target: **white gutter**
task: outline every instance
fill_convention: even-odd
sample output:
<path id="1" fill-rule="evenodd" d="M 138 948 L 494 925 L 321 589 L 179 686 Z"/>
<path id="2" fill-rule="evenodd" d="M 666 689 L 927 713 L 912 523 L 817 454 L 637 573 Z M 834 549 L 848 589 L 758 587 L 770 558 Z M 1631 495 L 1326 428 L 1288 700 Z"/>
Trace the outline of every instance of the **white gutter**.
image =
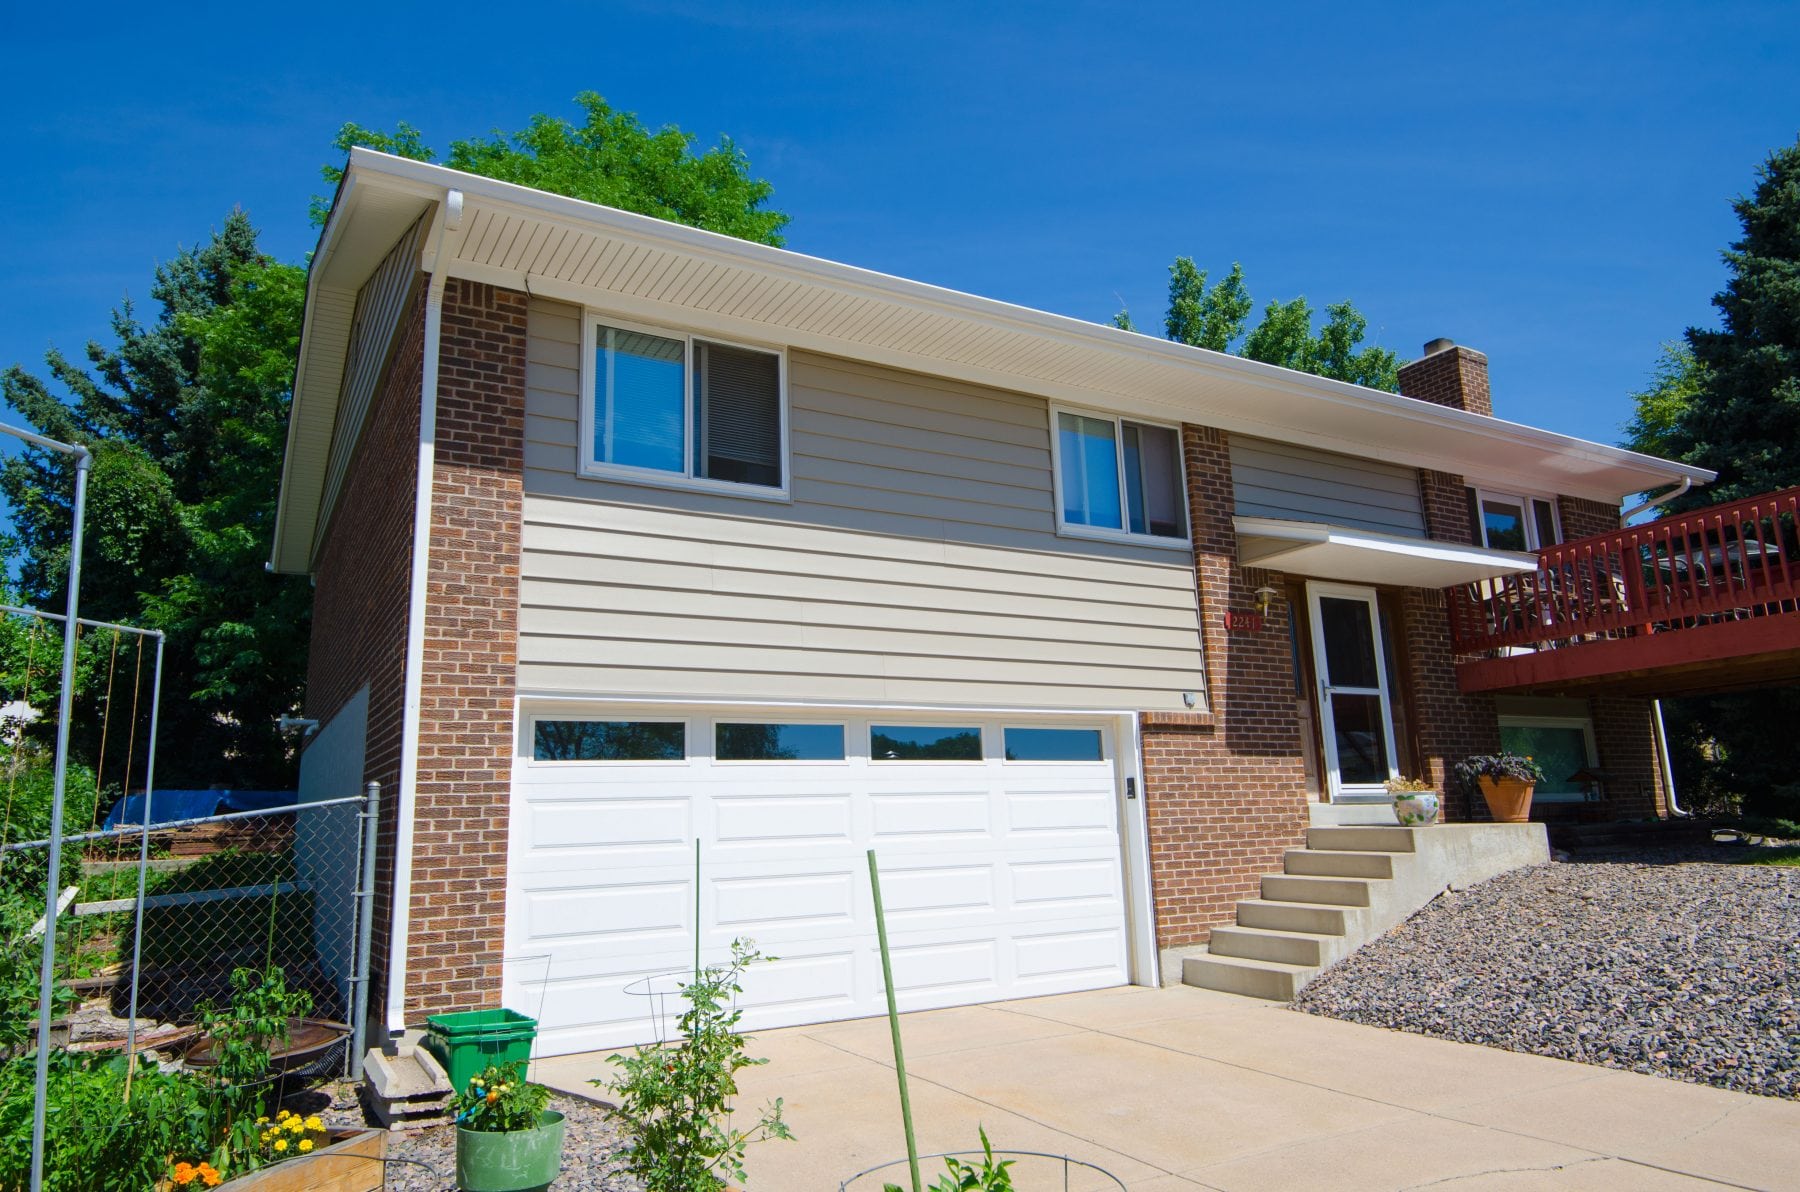
<path id="1" fill-rule="evenodd" d="M 395 851 L 385 1023 L 390 1035 L 404 1029 L 414 826 L 416 805 L 431 516 L 435 458 L 435 418 L 439 375 L 442 306 L 447 276 L 443 254 L 446 232 L 461 222 L 463 194 L 453 188 L 445 192 L 435 214 L 430 260 L 420 264 L 430 275 L 426 297 L 421 390 L 421 401 L 405 667 L 402 736 L 396 817 Z"/>
<path id="2" fill-rule="evenodd" d="M 1644 501 L 1623 511 L 1620 516 L 1620 528 L 1625 528 L 1631 519 L 1641 513 L 1684 495 L 1693 487 L 1694 480 L 1693 476 L 1683 476 L 1675 487 L 1669 491 L 1651 496 Z"/>

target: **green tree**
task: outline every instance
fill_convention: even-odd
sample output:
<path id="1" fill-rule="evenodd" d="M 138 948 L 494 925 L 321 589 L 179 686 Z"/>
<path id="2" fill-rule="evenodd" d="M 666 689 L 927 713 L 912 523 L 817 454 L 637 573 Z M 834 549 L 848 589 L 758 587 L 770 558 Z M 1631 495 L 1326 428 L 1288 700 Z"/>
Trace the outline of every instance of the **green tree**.
<path id="1" fill-rule="evenodd" d="M 280 473 L 281 449 L 303 301 L 304 274 L 261 255 L 248 217 L 235 210 L 203 247 L 184 249 L 157 270 L 149 293 L 158 311 L 146 324 L 129 301 L 112 315 L 113 347 L 90 341 L 82 365 L 53 349 L 46 355 L 47 379 L 13 365 L 0 378 L 5 400 L 42 433 L 92 450 L 81 605 L 85 617 L 161 629 L 167 634 L 158 779 L 163 786 L 283 784 L 292 780 L 290 743 L 275 733 L 276 717 L 299 706 L 311 599 L 304 581 L 264 573 Z M 73 469 L 62 457 L 29 450 L 0 464 L 0 488 L 14 512 L 20 596 L 32 606 L 58 610 L 65 598 Z M 137 673 L 136 641 L 119 641 L 111 717 L 104 706 L 107 674 L 116 664 L 108 634 L 88 634 L 76 708 L 75 754 L 91 762 L 120 761 L 133 747 L 126 723 Z M 146 643 L 138 724 L 147 721 L 152 656 Z M 55 675 L 39 673 L 46 701 L 54 701 Z M 98 755 L 109 722 L 107 760 Z"/>
<path id="2" fill-rule="evenodd" d="M 1314 334 L 1314 312 L 1305 298 L 1268 302 L 1257 325 L 1245 332 L 1253 306 L 1240 264 L 1234 262 L 1228 276 L 1209 286 L 1207 272 L 1198 268 L 1190 257 L 1178 257 L 1171 266 L 1164 329 L 1169 340 L 1221 352 L 1233 352 L 1247 358 L 1383 390 L 1397 391 L 1400 360 L 1394 352 L 1375 346 L 1360 347 L 1367 334 L 1367 319 L 1348 301 L 1328 305 L 1325 325 Z M 1127 309 L 1113 317 L 1113 325 L 1124 330 L 1137 330 Z"/>
<path id="3" fill-rule="evenodd" d="M 1712 301 L 1721 316 L 1718 329 L 1689 327 L 1685 347 L 1666 347 L 1648 388 L 1635 395 L 1636 414 L 1625 430 L 1629 447 L 1717 470 L 1718 481 L 1668 504 L 1675 512 L 1800 484 L 1800 141 L 1772 153 L 1760 167 L 1753 192 L 1732 202 L 1743 232 L 1723 254 L 1729 279 Z M 1800 742 L 1792 728 L 1800 719 L 1800 687 L 1671 701 L 1667 712 L 1679 789 L 1741 797 L 1748 812 L 1800 819 Z"/>
<path id="4" fill-rule="evenodd" d="M 545 114 L 534 115 L 524 129 L 509 135 L 497 130 L 486 137 L 452 141 L 446 164 L 453 168 L 771 245 L 779 245 L 790 216 L 765 208 L 773 192 L 769 182 L 751 177 L 747 158 L 728 136 L 696 155 L 696 137 L 670 125 L 651 132 L 634 113 L 616 111 L 596 92 L 584 91 L 574 98 L 586 117 L 580 125 Z M 360 145 L 423 161 L 436 160 L 418 129 L 402 121 L 389 134 L 348 122 L 333 143 L 343 152 Z M 330 203 L 315 197 L 312 217 L 321 225 Z M 342 177 L 343 167 L 327 165 L 322 174 L 334 187 Z"/>

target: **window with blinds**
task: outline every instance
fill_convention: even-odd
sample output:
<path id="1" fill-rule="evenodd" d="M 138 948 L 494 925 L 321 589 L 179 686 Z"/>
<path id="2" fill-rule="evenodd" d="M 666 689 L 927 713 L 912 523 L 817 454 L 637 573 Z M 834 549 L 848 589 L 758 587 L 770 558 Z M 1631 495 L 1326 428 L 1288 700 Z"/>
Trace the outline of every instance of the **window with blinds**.
<path id="1" fill-rule="evenodd" d="M 1187 533 L 1181 449 L 1178 432 L 1171 427 L 1070 411 L 1056 411 L 1055 429 L 1060 528 L 1064 533 L 1121 535 L 1170 542 L 1185 541 Z"/>
<path id="2" fill-rule="evenodd" d="M 780 353 L 691 337 L 678 337 L 597 322 L 590 324 L 592 373 L 588 470 L 686 486 L 687 482 L 749 486 L 779 496 L 785 489 L 783 438 L 783 371 Z"/>

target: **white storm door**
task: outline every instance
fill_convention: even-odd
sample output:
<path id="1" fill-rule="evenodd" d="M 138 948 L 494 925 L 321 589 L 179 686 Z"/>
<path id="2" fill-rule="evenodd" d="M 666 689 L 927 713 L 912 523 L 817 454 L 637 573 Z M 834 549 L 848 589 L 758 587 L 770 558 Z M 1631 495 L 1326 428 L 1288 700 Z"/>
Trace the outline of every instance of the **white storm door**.
<path id="1" fill-rule="evenodd" d="M 1308 586 L 1315 666 L 1319 687 L 1319 705 L 1331 799 L 1386 798 L 1385 782 L 1396 773 L 1389 683 L 1382 651 L 1377 597 L 1373 589 L 1312 582 Z"/>

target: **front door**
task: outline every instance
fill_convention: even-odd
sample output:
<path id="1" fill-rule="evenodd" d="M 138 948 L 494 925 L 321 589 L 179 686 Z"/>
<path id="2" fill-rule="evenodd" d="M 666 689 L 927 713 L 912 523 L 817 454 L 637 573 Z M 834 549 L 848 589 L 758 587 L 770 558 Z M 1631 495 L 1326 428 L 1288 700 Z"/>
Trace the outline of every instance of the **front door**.
<path id="1" fill-rule="evenodd" d="M 1315 665 L 1319 686 L 1319 705 L 1329 793 L 1333 801 L 1386 797 L 1385 782 L 1396 773 L 1389 683 L 1381 643 L 1377 595 L 1373 589 L 1314 582 L 1308 585 Z"/>

